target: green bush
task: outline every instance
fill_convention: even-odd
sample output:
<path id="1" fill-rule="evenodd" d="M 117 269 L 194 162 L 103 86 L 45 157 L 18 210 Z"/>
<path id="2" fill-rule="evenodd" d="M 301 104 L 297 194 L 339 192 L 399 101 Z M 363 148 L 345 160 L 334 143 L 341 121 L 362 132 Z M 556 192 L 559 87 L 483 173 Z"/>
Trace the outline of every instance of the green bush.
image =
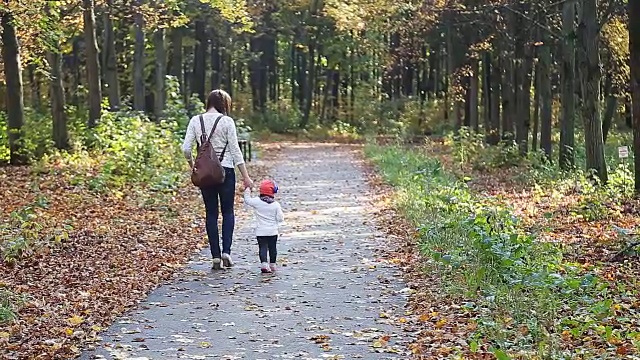
<path id="1" fill-rule="evenodd" d="M 71 227 L 65 224 L 57 224 L 55 228 L 51 228 L 44 223 L 42 218 L 36 211 L 36 209 L 46 209 L 49 205 L 49 201 L 46 197 L 39 195 L 32 204 L 27 205 L 9 213 L 9 221 L 5 223 L 0 223 L 0 254 L 2 261 L 8 264 L 12 264 L 17 260 L 30 255 L 41 246 L 55 246 L 68 239 Z"/>
<path id="2" fill-rule="evenodd" d="M 297 106 L 287 103 L 268 103 L 266 109 L 261 113 L 254 113 L 249 119 L 250 124 L 258 131 L 267 130 L 274 133 L 280 133 L 278 134 L 288 133 L 299 129 L 302 117 L 302 113 Z"/>
<path id="3" fill-rule="evenodd" d="M 33 171 L 48 171 L 48 164 L 55 163 L 63 165 L 71 179 L 71 184 L 85 186 L 93 190 L 103 191 L 109 188 L 122 187 L 128 184 L 146 184 L 152 187 L 163 189 L 174 188 L 184 174 L 185 161 L 180 148 L 188 122 L 191 116 L 202 112 L 204 107 L 196 96 L 191 99 L 191 110 L 186 109 L 178 90 L 179 84 L 171 77 L 167 78 L 167 104 L 162 119 L 154 122 L 144 114 L 126 107 L 114 112 L 104 110 L 96 128 L 88 129 L 83 121 L 73 115 L 78 113 L 71 108 L 67 109 L 69 117 L 69 129 L 72 147 L 71 151 L 60 151 L 53 149 L 50 139 L 51 129 L 46 127 L 44 123 L 52 123 L 47 117 L 29 113 L 29 124 L 43 123 L 42 126 L 29 126 L 29 131 L 25 133 L 25 143 L 34 145 L 27 147 L 35 160 L 41 159 L 33 165 Z"/>
<path id="4" fill-rule="evenodd" d="M 204 105 L 197 94 L 193 94 L 189 100 L 189 109 L 186 108 L 184 103 L 182 94 L 180 92 L 180 86 L 176 77 L 168 75 L 166 78 L 166 105 L 163 114 L 163 119 L 170 119 L 176 123 L 176 138 L 180 139 L 185 137 L 186 129 L 191 117 L 204 111 Z"/>
<path id="5" fill-rule="evenodd" d="M 104 157 L 99 176 L 97 187 L 102 180 L 112 186 L 120 187 L 129 182 L 134 182 L 153 184 L 164 183 L 168 186 L 172 183 L 177 182 L 185 163 L 180 147 L 182 127 L 178 126 L 177 122 L 172 120 L 162 120 L 158 123 L 151 122 L 144 114 L 126 109 L 115 112 L 105 112 L 100 120 L 99 124 L 94 130 L 95 148 L 93 152 Z"/>
<path id="6" fill-rule="evenodd" d="M 421 153 L 394 147 L 370 146 L 366 146 L 366 154 L 378 167 L 383 175 L 397 190 L 396 205 L 419 231 L 419 245 L 423 254 L 430 260 L 428 268 L 436 273 L 449 294 L 462 297 L 470 311 L 475 312 L 478 329 L 471 342 L 477 345 L 484 340 L 487 345 L 522 354 L 530 352 L 548 355 L 560 351 L 556 347 L 561 329 L 558 325 L 565 311 L 590 312 L 594 291 L 602 286 L 591 273 L 580 274 L 577 268 L 563 262 L 562 250 L 556 245 L 537 241 L 533 235 L 525 232 L 508 207 L 491 198 L 482 198 L 472 193 L 464 182 L 445 172 L 438 161 Z M 525 336 L 520 331 L 524 326 L 527 330 Z"/>
<path id="7" fill-rule="evenodd" d="M 36 162 L 45 156 L 55 152 L 52 136 L 52 127 L 53 121 L 50 113 L 42 113 L 30 108 L 25 108 L 24 115 L 24 121 L 22 137 L 20 143 L 22 150 L 24 156 L 32 163 Z M 87 137 L 87 133 L 85 121 L 87 115 L 85 111 L 79 109 L 69 105 L 64 109 L 67 116 L 67 125 L 70 143 L 74 149 L 78 148 L 82 148 L 86 145 Z M 5 164 L 9 162 L 10 157 L 8 139 L 6 114 L 0 111 L 0 164 Z"/>

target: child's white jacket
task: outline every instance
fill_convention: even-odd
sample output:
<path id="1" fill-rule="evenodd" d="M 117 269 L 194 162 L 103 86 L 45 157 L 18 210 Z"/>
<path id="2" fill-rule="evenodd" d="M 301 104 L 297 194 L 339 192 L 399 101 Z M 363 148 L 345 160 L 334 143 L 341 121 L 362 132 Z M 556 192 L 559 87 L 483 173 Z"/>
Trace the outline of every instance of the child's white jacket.
<path id="1" fill-rule="evenodd" d="M 244 194 L 244 203 L 255 210 L 255 236 L 270 236 L 279 235 L 279 227 L 284 221 L 284 215 L 280 204 L 276 201 L 269 203 L 263 201 L 258 197 L 251 197 L 251 192 L 250 188 L 246 188 Z"/>

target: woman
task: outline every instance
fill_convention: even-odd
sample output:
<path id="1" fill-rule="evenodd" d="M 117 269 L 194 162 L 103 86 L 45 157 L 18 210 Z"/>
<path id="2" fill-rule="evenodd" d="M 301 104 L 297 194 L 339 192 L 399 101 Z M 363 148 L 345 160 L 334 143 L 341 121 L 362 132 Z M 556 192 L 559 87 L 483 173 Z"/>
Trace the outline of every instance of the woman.
<path id="1" fill-rule="evenodd" d="M 237 165 L 243 177 L 244 187 L 250 187 L 253 183 L 248 174 L 238 142 L 235 121 L 228 115 L 231 109 L 231 98 L 228 93 L 222 90 L 214 90 L 209 94 L 206 104 L 207 111 L 203 114 L 206 136 L 210 133 L 216 120 L 221 117 L 216 128 L 210 140 L 212 146 L 218 156 L 224 153 L 221 163 L 225 170 L 225 179 L 223 184 L 201 189 L 206 211 L 206 228 L 213 260 L 213 269 L 221 269 L 223 265 L 228 268 L 234 265 L 231 256 L 231 247 L 235 222 L 234 211 L 234 204 L 236 180 L 234 168 Z M 182 148 L 191 168 L 193 168 L 192 147 L 194 140 L 200 145 L 202 131 L 200 121 L 200 115 L 192 117 L 189 123 Z M 220 249 L 220 239 L 218 229 L 218 223 L 219 205 L 222 216 L 222 253 Z"/>

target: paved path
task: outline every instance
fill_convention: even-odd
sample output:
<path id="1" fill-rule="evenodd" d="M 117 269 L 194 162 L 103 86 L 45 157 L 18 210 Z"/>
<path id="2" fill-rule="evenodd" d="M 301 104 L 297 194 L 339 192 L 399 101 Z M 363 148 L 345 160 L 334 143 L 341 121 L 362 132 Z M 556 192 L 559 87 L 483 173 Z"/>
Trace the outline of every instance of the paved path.
<path id="1" fill-rule="evenodd" d="M 211 272 L 208 249 L 202 252 L 173 282 L 154 291 L 145 302 L 106 331 L 96 350 L 85 352 L 80 359 L 266 359 L 407 359 L 405 341 L 394 317 L 402 315 L 406 299 L 398 270 L 375 260 L 375 249 L 385 245 L 385 239 L 375 229 L 367 209 L 367 186 L 357 162 L 357 148 L 343 145 L 286 145 L 272 171 L 280 187 L 280 200 L 283 206 L 287 223 L 279 245 L 280 272 L 274 275 L 259 274 L 256 244 L 247 223 L 238 224 L 233 250 L 237 265 L 232 270 Z"/>

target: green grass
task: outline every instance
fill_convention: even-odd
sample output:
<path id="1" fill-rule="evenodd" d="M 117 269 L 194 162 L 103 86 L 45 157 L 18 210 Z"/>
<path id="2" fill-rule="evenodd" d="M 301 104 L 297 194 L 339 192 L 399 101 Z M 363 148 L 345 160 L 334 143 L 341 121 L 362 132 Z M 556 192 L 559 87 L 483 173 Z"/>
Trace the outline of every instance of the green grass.
<path id="1" fill-rule="evenodd" d="M 0 325 L 4 325 L 13 321 L 17 319 L 17 314 L 19 309 L 24 303 L 24 298 L 21 296 L 19 296 L 4 288 L 0 284 Z"/>
<path id="2" fill-rule="evenodd" d="M 563 262 L 562 249 L 555 245 L 536 241 L 533 235 L 525 233 L 510 209 L 494 199 L 477 196 L 459 179 L 445 171 L 437 160 L 425 154 L 397 147 L 384 147 L 368 145 L 365 151 L 387 181 L 394 186 L 397 192 L 395 205 L 419 231 L 419 244 L 421 252 L 429 261 L 425 262 L 428 270 L 438 275 L 446 293 L 464 303 L 475 316 L 479 328 L 469 341 L 475 347 L 500 348 L 515 356 L 524 357 L 542 356 L 546 358 L 561 358 L 562 350 L 560 344 L 561 322 L 566 313 L 590 313 L 595 303 L 592 295 L 604 287 L 593 274 L 580 272 L 577 268 Z M 523 328 L 528 329 L 525 336 L 519 331 Z"/>

